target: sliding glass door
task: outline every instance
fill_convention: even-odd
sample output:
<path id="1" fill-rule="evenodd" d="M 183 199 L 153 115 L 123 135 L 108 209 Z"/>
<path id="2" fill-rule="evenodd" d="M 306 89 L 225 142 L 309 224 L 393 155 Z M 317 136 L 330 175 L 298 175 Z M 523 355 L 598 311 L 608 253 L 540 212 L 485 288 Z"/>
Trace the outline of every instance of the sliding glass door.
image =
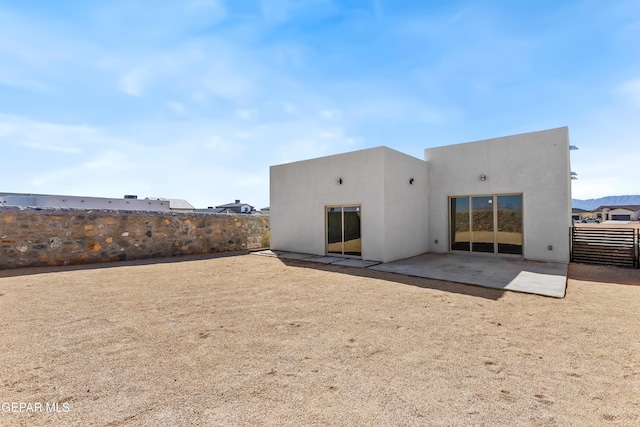
<path id="1" fill-rule="evenodd" d="M 523 255 L 523 218 L 522 195 L 500 195 L 495 198 L 497 198 L 497 231 L 496 236 L 498 253 L 516 254 Z"/>
<path id="2" fill-rule="evenodd" d="M 450 197 L 450 206 L 451 250 L 456 250 L 476 252 L 515 254 L 523 254 L 522 194 L 515 195 L 494 195 Z"/>
<path id="3" fill-rule="evenodd" d="M 328 206 L 326 210 L 327 238 L 327 253 L 344 255 L 361 256 L 362 252 L 361 245 L 361 206 Z"/>
<path id="4" fill-rule="evenodd" d="M 471 252 L 494 252 L 494 219 L 493 196 L 482 196 L 480 197 L 471 197 L 472 204 L 471 217 Z"/>
<path id="5" fill-rule="evenodd" d="M 451 249 L 469 251 L 471 247 L 470 219 L 470 210 L 469 197 L 452 197 L 450 200 L 451 204 L 450 213 L 451 239 Z"/>

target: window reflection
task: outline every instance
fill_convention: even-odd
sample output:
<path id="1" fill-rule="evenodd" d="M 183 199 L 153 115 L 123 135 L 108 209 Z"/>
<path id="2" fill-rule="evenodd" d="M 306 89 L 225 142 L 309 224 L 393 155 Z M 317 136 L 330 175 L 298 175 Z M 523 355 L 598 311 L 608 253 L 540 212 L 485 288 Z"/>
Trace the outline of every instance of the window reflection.
<path id="1" fill-rule="evenodd" d="M 327 253 L 333 253 L 342 254 L 343 250 L 342 245 L 342 211 L 341 207 L 329 207 L 327 210 L 327 226 L 328 230 L 327 243 Z"/>
<path id="2" fill-rule="evenodd" d="M 497 233 L 498 253 L 515 254 L 522 254 L 523 238 L 522 226 L 523 220 L 522 195 L 509 195 L 507 196 L 497 196 L 497 208 L 498 228 Z"/>
<path id="3" fill-rule="evenodd" d="M 470 231 L 469 204 L 469 200 L 468 196 L 463 198 L 451 198 L 451 216 L 450 220 L 452 231 L 451 246 L 452 250 L 470 250 L 470 239 L 471 235 Z"/>
<path id="4" fill-rule="evenodd" d="M 361 210 L 360 206 L 338 206 L 336 207 L 329 207 L 326 209 L 327 217 L 327 253 L 335 254 L 361 256 L 362 251 L 361 234 Z"/>
<path id="5" fill-rule="evenodd" d="M 361 256 L 361 234 L 360 211 L 360 207 L 351 206 L 353 207 L 344 207 L 344 254 Z"/>
<path id="6" fill-rule="evenodd" d="M 477 252 L 494 252 L 494 215 L 493 196 L 483 196 L 481 197 L 472 197 L 472 251 Z"/>
<path id="7" fill-rule="evenodd" d="M 498 195 L 494 196 L 484 196 L 450 197 L 450 219 L 451 249 L 476 252 L 515 254 L 523 255 L 523 212 L 522 195 Z"/>

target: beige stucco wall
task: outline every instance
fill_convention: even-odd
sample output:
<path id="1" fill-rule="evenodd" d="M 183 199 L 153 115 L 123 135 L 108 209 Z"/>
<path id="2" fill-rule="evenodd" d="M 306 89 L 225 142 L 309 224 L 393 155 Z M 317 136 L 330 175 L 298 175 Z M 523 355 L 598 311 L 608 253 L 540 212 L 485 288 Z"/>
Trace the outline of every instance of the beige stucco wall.
<path id="1" fill-rule="evenodd" d="M 385 262 L 425 252 L 428 246 L 427 197 L 427 174 L 425 162 L 385 147 L 379 147 L 337 155 L 275 166 L 270 169 L 271 249 L 283 250 L 321 255 L 325 255 L 325 206 L 353 204 L 361 207 L 362 259 Z M 414 178 L 414 185 L 409 184 L 409 178 Z M 336 183 L 339 178 L 343 180 L 342 184 Z"/>
<path id="2" fill-rule="evenodd" d="M 430 250 L 434 252 L 447 252 L 449 248 L 448 201 L 450 196 L 480 195 L 523 193 L 524 229 L 524 255 L 526 259 L 537 260 L 569 262 L 569 230 L 571 223 L 570 169 L 568 127 L 554 129 L 449 146 L 425 149 L 425 158 L 429 166 L 429 218 Z M 480 181 L 480 174 L 486 174 L 486 181 Z M 550 244 L 554 249 L 548 250 Z"/>
<path id="3" fill-rule="evenodd" d="M 386 262 L 426 253 L 429 249 L 428 196 L 428 174 L 426 162 L 388 148 L 385 152 L 384 189 L 384 208 L 385 240 L 384 255 L 382 261 Z M 414 179 L 413 184 L 409 183 L 410 178 Z"/>
<path id="4" fill-rule="evenodd" d="M 330 205 L 361 204 L 362 258 L 386 262 L 428 252 L 449 252 L 449 196 L 457 196 L 523 193 L 523 212 L 524 255 L 526 259 L 569 262 L 569 231 L 571 224 L 570 168 L 568 128 L 555 129 L 424 150 L 426 162 L 385 147 L 381 147 L 275 166 L 271 166 L 271 249 L 325 255 L 325 207 Z M 487 176 L 486 182 L 479 179 L 482 173 Z M 343 185 L 336 183 L 339 178 L 343 179 Z"/>

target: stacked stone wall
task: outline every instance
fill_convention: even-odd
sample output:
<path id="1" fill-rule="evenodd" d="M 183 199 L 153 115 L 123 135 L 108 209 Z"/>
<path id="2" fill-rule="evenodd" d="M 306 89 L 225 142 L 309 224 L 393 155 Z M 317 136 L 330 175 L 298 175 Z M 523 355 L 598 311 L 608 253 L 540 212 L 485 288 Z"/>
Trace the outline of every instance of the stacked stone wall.
<path id="1" fill-rule="evenodd" d="M 94 210 L 20 208 L 6 207 L 0 209 L 0 269 L 40 266 L 68 265 L 166 257 L 268 248 L 270 235 L 268 216 L 237 214 L 213 214 Z"/>

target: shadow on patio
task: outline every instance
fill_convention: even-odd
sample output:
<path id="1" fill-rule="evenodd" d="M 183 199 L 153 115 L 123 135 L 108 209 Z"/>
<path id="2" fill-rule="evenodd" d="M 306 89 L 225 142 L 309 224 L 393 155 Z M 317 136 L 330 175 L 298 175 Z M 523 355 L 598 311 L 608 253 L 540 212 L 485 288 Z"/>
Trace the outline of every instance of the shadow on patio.
<path id="1" fill-rule="evenodd" d="M 393 282 L 427 289 L 431 289 L 493 300 L 497 300 L 501 298 L 505 292 L 499 289 L 487 288 L 449 281 L 437 280 L 415 276 L 374 270 L 372 269 L 319 263 L 293 259 L 279 258 L 282 263 L 290 267 L 297 267 L 351 275 L 355 276 L 371 278 Z"/>

